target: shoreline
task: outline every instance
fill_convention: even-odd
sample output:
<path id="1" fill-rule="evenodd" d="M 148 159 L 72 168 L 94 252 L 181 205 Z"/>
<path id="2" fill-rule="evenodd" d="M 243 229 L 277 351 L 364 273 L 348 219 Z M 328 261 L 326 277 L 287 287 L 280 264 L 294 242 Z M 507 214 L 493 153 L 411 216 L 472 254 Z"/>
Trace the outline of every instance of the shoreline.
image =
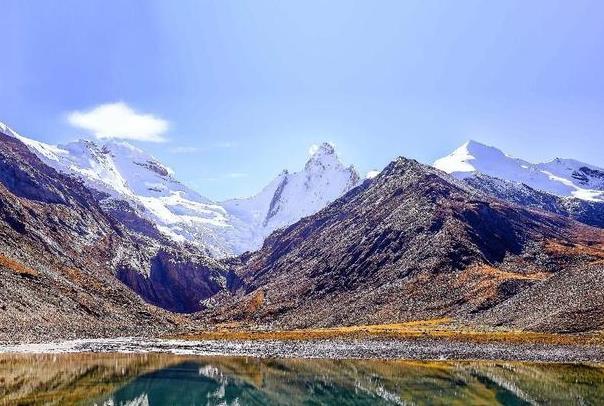
<path id="1" fill-rule="evenodd" d="M 180 355 L 270 358 L 341 359 L 419 360 L 424 361 L 508 361 L 531 362 L 581 363 L 604 364 L 604 347 L 598 345 L 523 343 L 509 343 L 495 342 L 483 343 L 465 342 L 430 338 L 424 339 L 402 340 L 384 339 L 374 340 L 366 339 L 280 340 L 193 340 L 125 337 L 125 338 L 58 341 L 45 343 L 0 345 L 0 354 L 50 354 L 73 353 L 124 353 L 128 354 L 161 353 Z"/>
<path id="2" fill-rule="evenodd" d="M 495 329 L 484 326 L 473 326 L 448 318 L 437 319 L 419 320 L 401 323 L 294 329 L 278 329 L 264 328 L 260 326 L 218 325 L 205 330 L 191 331 L 161 336 L 161 338 L 199 341 L 210 340 L 256 341 L 261 340 L 294 341 L 343 340 L 423 340 L 430 339 L 478 344 L 489 343 L 520 344 L 551 344 L 593 346 L 604 347 L 604 333 L 597 331 L 582 333 L 562 333 L 504 329 Z"/>

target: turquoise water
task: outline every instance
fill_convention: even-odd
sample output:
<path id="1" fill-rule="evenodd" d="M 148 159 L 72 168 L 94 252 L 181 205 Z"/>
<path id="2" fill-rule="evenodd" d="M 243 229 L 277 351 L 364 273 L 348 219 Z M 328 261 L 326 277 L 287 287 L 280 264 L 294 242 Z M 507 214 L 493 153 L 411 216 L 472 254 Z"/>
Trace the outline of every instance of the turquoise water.
<path id="1" fill-rule="evenodd" d="M 590 365 L 489 362 L 449 362 L 270 359 L 231 357 L 190 357 L 154 354 L 66 354 L 62 355 L 0 355 L 0 405 L 39 404 L 126 405 L 386 405 L 407 404 L 432 405 L 471 404 L 490 405 L 561 404 L 604 404 L 604 369 Z"/>

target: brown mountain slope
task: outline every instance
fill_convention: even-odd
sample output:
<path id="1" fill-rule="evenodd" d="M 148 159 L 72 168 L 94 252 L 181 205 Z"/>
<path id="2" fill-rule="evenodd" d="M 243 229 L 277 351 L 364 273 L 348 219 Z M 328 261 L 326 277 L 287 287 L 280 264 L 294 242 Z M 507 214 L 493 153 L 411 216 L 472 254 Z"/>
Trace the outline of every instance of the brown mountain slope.
<path id="1" fill-rule="evenodd" d="M 532 188 L 524 184 L 503 180 L 480 173 L 471 176 L 464 178 L 464 182 L 468 183 L 471 187 L 484 192 L 496 198 L 526 207 L 544 210 L 566 217 L 568 217 L 588 225 L 601 228 L 604 228 L 604 202 L 588 201 L 576 198 L 564 197 L 560 197 L 541 191 Z"/>
<path id="2" fill-rule="evenodd" d="M 99 196 L 74 179 L 60 174 L 44 164 L 17 139 L 0 133 L 0 342 L 43 338 L 153 334 L 166 330 L 183 321 L 181 317 L 147 304 L 115 276 L 120 277 L 150 302 L 172 310 L 183 311 L 199 309 L 198 302 L 228 286 L 228 273 L 215 263 L 195 251 L 188 253 L 179 252 L 179 248 L 164 240 L 150 224 L 142 224 L 120 210 L 122 223 L 98 206 Z"/>
<path id="3" fill-rule="evenodd" d="M 547 279 L 537 283 L 497 306 L 471 318 L 472 322 L 479 325 L 504 326 L 516 329 L 531 330 L 547 332 L 577 333 L 598 330 L 604 328 L 604 291 L 600 288 L 604 283 L 604 262 L 600 261 L 588 266 L 564 269 Z"/>
<path id="4" fill-rule="evenodd" d="M 602 231 L 547 212 L 526 209 L 494 199 L 434 169 L 402 157 L 391 164 L 376 178 L 363 184 L 318 213 L 270 236 L 260 251 L 242 256 L 237 271 L 244 284 L 234 297 L 213 298 L 212 316 L 218 320 L 243 320 L 280 327 L 300 327 L 357 324 L 374 324 L 450 316 L 464 318 L 481 313 L 557 273 L 567 270 L 579 270 L 590 263 L 596 266 L 604 254 L 604 235 Z"/>

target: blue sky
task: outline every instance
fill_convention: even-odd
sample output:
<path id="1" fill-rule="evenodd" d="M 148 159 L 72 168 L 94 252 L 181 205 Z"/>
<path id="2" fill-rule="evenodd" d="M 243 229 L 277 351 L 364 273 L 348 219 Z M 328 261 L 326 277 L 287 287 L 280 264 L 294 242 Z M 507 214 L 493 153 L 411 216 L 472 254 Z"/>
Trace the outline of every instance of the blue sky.
<path id="1" fill-rule="evenodd" d="M 284 168 L 297 169 L 303 165 L 310 145 L 324 140 L 335 143 L 341 157 L 364 172 L 384 165 L 399 154 L 430 163 L 470 138 L 494 145 L 512 154 L 531 160 L 546 160 L 555 156 L 572 157 L 604 167 L 604 2 L 598 1 L 296 1 L 107 1 L 40 1 L 1 0 L 2 22 L 0 76 L 0 119 L 27 136 L 55 144 L 97 135 L 125 134 L 140 123 L 142 138 L 165 142 L 132 141 L 174 168 L 179 178 L 214 199 L 253 194 Z M 143 119 L 117 129 L 98 128 L 98 117 L 121 117 L 145 113 Z M 118 105 L 105 116 L 93 109 L 105 104 Z"/>

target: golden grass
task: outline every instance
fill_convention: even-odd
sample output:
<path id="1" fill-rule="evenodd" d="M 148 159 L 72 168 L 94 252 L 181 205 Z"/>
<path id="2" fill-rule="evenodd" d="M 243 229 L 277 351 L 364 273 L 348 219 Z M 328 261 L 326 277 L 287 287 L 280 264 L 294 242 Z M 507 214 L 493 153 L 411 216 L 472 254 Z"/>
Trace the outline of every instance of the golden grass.
<path id="1" fill-rule="evenodd" d="M 515 280 L 525 280 L 540 281 L 545 279 L 551 275 L 545 272 L 534 272 L 525 275 L 523 274 L 515 273 L 502 270 L 496 268 L 488 265 L 483 265 L 482 266 L 478 266 L 469 269 L 463 274 L 470 278 L 479 276 L 483 276 L 500 281 Z"/>
<path id="2" fill-rule="evenodd" d="M 246 307 L 246 312 L 250 313 L 254 313 L 261 307 L 264 302 L 265 298 L 265 294 L 263 290 L 258 290 L 258 291 L 254 293 L 252 297 L 248 303 Z"/>
<path id="3" fill-rule="evenodd" d="M 309 340 L 336 339 L 402 339 L 406 340 L 427 339 L 439 339 L 451 341 L 462 341 L 476 343 L 501 342 L 512 343 L 530 343 L 572 345 L 604 345 L 604 334 L 600 332 L 589 334 L 579 334 L 573 335 L 510 330 L 476 330 L 455 324 L 448 318 L 423 320 L 392 324 L 368 325 L 286 330 L 275 330 L 269 331 L 238 328 L 232 325 L 209 331 L 203 331 L 178 335 L 177 338 L 193 340 Z"/>
<path id="4" fill-rule="evenodd" d="M 545 245 L 546 250 L 549 254 L 571 256 L 581 255 L 593 257 L 595 261 L 600 262 L 599 260 L 604 259 L 604 245 L 600 242 L 595 242 L 591 245 L 583 244 L 578 244 L 566 245 L 550 240 Z"/>
<path id="5" fill-rule="evenodd" d="M 70 281 L 75 283 L 81 286 L 86 286 L 89 290 L 102 291 L 105 289 L 105 286 L 101 284 L 98 280 L 91 275 L 84 272 L 80 270 L 73 268 L 65 267 L 61 267 L 58 271 Z"/>
<path id="6" fill-rule="evenodd" d="M 27 267 L 17 261 L 7 257 L 4 255 L 0 254 L 0 266 L 6 268 L 16 274 L 28 277 L 37 277 L 41 274 L 36 270 Z"/>
<path id="7" fill-rule="evenodd" d="M 548 278 L 550 274 L 543 272 L 538 272 L 534 271 L 526 274 L 516 273 L 503 270 L 484 264 L 469 267 L 461 273 L 453 282 L 454 286 L 459 289 L 467 288 L 464 297 L 468 302 L 478 306 L 487 301 L 495 299 L 498 296 L 501 284 L 508 281 L 540 281 Z"/>

